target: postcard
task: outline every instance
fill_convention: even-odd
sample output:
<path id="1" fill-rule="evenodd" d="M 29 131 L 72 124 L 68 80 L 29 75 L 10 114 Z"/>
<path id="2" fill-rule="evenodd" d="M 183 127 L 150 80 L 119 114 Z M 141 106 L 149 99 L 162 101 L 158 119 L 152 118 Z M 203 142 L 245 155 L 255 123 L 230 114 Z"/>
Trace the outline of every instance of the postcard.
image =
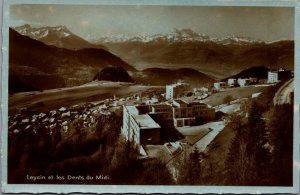
<path id="1" fill-rule="evenodd" d="M 6 0 L 3 4 L 3 42 L 2 95 L 1 99 L 2 133 L 1 159 L 2 169 L 2 191 L 8 193 L 68 193 L 75 192 L 98 193 L 250 193 L 299 193 L 299 68 L 300 12 L 297 1 L 167 1 L 71 0 L 40 1 L 36 0 Z"/>

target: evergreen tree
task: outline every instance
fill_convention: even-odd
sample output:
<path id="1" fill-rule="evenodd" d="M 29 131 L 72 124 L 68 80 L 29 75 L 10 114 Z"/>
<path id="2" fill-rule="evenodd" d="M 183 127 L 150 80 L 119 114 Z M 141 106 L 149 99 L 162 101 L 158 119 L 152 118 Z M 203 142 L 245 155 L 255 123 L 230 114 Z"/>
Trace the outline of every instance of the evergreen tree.
<path id="1" fill-rule="evenodd" d="M 272 154 L 272 169 L 271 173 L 272 178 L 271 185 L 281 185 L 285 186 L 292 185 L 293 177 L 292 173 L 293 169 L 293 105 L 282 105 L 274 107 L 271 111 L 271 119 L 268 124 L 268 126 L 270 133 L 270 142 L 272 149 L 273 147 Z"/>
<path id="2" fill-rule="evenodd" d="M 269 174 L 268 171 L 269 171 L 270 159 L 268 150 L 264 147 L 267 142 L 266 135 L 266 128 L 265 121 L 263 117 L 263 109 L 260 104 L 255 101 L 251 103 L 248 120 L 248 125 L 249 131 L 247 143 L 247 155 L 249 159 L 249 165 L 248 169 L 249 173 L 249 185 L 261 185 L 265 183 Z"/>
<path id="3" fill-rule="evenodd" d="M 247 152 L 246 150 L 247 146 L 248 130 L 244 120 L 243 119 L 240 115 L 234 114 L 230 116 L 228 126 L 235 132 L 235 136 L 232 141 L 230 146 L 229 153 L 227 156 L 226 163 L 227 176 L 228 180 L 227 183 L 231 185 L 246 185 L 248 182 L 248 161 Z"/>
<path id="4" fill-rule="evenodd" d="M 143 166 L 142 170 L 137 180 L 136 184 L 143 185 L 169 185 L 174 184 L 174 181 L 171 174 L 165 164 L 161 162 L 162 161 L 155 159 L 153 159 L 149 161 L 144 163 Z"/>
<path id="5" fill-rule="evenodd" d="M 226 164 L 229 180 L 228 182 L 237 185 L 264 185 L 268 184 L 269 180 L 270 168 L 270 153 L 266 147 L 265 147 L 267 143 L 265 119 L 263 117 L 263 107 L 256 102 L 252 102 L 249 111 L 249 115 L 246 121 L 240 116 L 232 116 L 230 122 L 230 126 L 236 133 L 230 147 L 230 152 L 227 159 Z"/>
<path id="6" fill-rule="evenodd" d="M 201 170 L 200 155 L 199 151 L 197 147 L 195 147 L 193 151 L 189 154 L 185 153 L 184 155 L 183 153 L 183 159 L 181 159 L 181 162 L 178 168 L 179 168 L 179 171 L 177 180 L 179 184 L 187 185 L 191 185 L 200 184 L 201 180 Z"/>

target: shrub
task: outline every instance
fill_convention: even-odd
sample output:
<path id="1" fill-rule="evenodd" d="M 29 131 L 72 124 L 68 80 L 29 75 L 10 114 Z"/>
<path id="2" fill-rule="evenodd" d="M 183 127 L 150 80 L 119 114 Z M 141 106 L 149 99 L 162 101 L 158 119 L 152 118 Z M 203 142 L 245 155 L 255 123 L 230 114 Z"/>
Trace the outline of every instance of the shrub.
<path id="1" fill-rule="evenodd" d="M 233 99 L 232 95 L 228 95 L 223 98 L 223 103 L 226 104 L 230 104 L 230 103 Z"/>

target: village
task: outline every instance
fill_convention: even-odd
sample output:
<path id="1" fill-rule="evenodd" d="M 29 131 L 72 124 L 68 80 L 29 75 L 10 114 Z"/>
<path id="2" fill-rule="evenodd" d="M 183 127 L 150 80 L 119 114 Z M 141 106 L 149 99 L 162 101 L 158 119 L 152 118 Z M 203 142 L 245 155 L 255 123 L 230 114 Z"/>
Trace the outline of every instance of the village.
<path id="1" fill-rule="evenodd" d="M 212 88 L 201 87 L 199 88 L 193 88 L 187 83 L 183 81 L 165 86 L 165 93 L 135 94 L 125 97 L 118 97 L 114 96 L 108 99 L 74 105 L 69 107 L 63 107 L 47 112 L 35 112 L 31 111 L 26 108 L 21 108 L 19 112 L 13 116 L 9 116 L 9 135 L 12 136 L 23 131 L 35 134 L 43 132 L 51 136 L 58 130 L 63 137 L 68 137 L 70 131 L 78 126 L 83 130 L 96 127 L 98 118 L 103 115 L 110 115 L 116 111 L 123 111 L 123 124 L 121 128 L 121 133 L 125 139 L 129 141 L 139 148 L 140 158 L 157 158 L 165 162 L 169 162 L 177 155 L 184 151 L 191 151 L 196 147 L 202 152 L 222 130 L 226 126 L 224 116 L 233 112 L 239 112 L 242 104 L 248 100 L 248 97 L 236 99 L 231 99 L 226 103 L 210 105 L 207 99 L 211 96 L 233 88 L 244 88 L 251 85 L 267 87 L 274 84 L 283 79 L 291 76 L 291 72 L 281 69 L 277 71 L 269 71 L 267 80 L 263 82 L 258 82 L 257 78 L 230 78 L 225 81 L 214 83 Z M 168 139 L 168 134 L 161 136 L 163 130 L 169 133 L 168 129 L 173 129 L 177 133 L 179 132 L 182 136 L 174 140 Z M 260 92 L 251 94 L 251 99 L 259 96 Z"/>
<path id="2" fill-rule="evenodd" d="M 282 68 L 277 70 L 269 70 L 267 79 L 258 82 L 258 78 L 248 77 L 250 78 L 229 78 L 225 81 L 214 83 L 212 89 L 209 89 L 204 87 L 191 89 L 188 83 L 181 82 L 166 86 L 166 93 L 162 94 L 165 100 L 160 102 L 156 99 L 148 100 L 146 105 L 129 105 L 123 106 L 123 119 L 122 134 L 125 138 L 139 147 L 141 155 L 147 157 L 158 157 L 154 156 L 166 148 L 169 154 L 177 153 L 184 148 L 182 144 L 196 145 L 205 145 L 202 148 L 203 151 L 213 138 L 224 128 L 225 124 L 223 118 L 219 115 L 225 115 L 231 112 L 236 112 L 240 111 L 240 105 L 249 99 L 247 97 L 228 101 L 229 105 L 225 104 L 216 105 L 212 106 L 204 103 L 206 98 L 215 93 L 225 91 L 229 88 L 234 88 L 245 87 L 250 85 L 257 86 L 270 86 L 280 81 L 291 77 L 291 72 Z M 184 135 L 186 138 L 175 142 L 164 143 L 165 147 L 158 147 L 161 143 L 160 132 L 167 128 L 173 127 Z M 213 135 L 210 140 L 201 141 L 202 137 L 208 136 Z M 260 92 L 251 94 L 251 98 L 255 98 L 259 96 Z"/>

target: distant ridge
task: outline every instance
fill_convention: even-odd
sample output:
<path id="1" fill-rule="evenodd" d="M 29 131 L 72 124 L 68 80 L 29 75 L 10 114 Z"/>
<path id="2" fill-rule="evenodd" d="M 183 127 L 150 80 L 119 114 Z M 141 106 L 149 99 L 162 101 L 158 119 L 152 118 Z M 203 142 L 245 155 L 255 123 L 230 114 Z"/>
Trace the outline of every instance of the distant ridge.
<path id="1" fill-rule="evenodd" d="M 142 71 L 134 75 L 134 80 L 135 78 L 136 82 L 154 85 L 162 85 L 171 84 L 178 81 L 179 80 L 183 80 L 192 85 L 193 86 L 210 86 L 215 80 L 209 76 L 198 71 L 190 68 L 173 69 L 159 68 L 150 68 Z"/>
<path id="2" fill-rule="evenodd" d="M 48 45 L 52 45 L 60 48 L 64 48 L 73 50 L 77 50 L 85 48 L 99 48 L 106 49 L 106 47 L 98 44 L 98 45 L 93 44 L 73 33 L 65 26 L 54 26 L 48 27 L 50 26 L 42 27 L 33 27 L 29 24 L 25 24 L 25 25 L 14 27 L 14 30 L 25 36 L 27 36 L 31 38 L 42 42 Z"/>
<path id="3" fill-rule="evenodd" d="M 103 49 L 90 48 L 78 50 L 70 50 L 47 45 L 43 43 L 25 36 L 21 35 L 11 28 L 9 30 L 9 90 L 11 93 L 15 92 L 35 90 L 39 90 L 80 85 L 92 81 L 96 73 L 102 70 L 103 68 L 113 66 L 118 66 L 123 68 L 128 71 L 135 71 L 137 70 L 118 57 Z"/>

